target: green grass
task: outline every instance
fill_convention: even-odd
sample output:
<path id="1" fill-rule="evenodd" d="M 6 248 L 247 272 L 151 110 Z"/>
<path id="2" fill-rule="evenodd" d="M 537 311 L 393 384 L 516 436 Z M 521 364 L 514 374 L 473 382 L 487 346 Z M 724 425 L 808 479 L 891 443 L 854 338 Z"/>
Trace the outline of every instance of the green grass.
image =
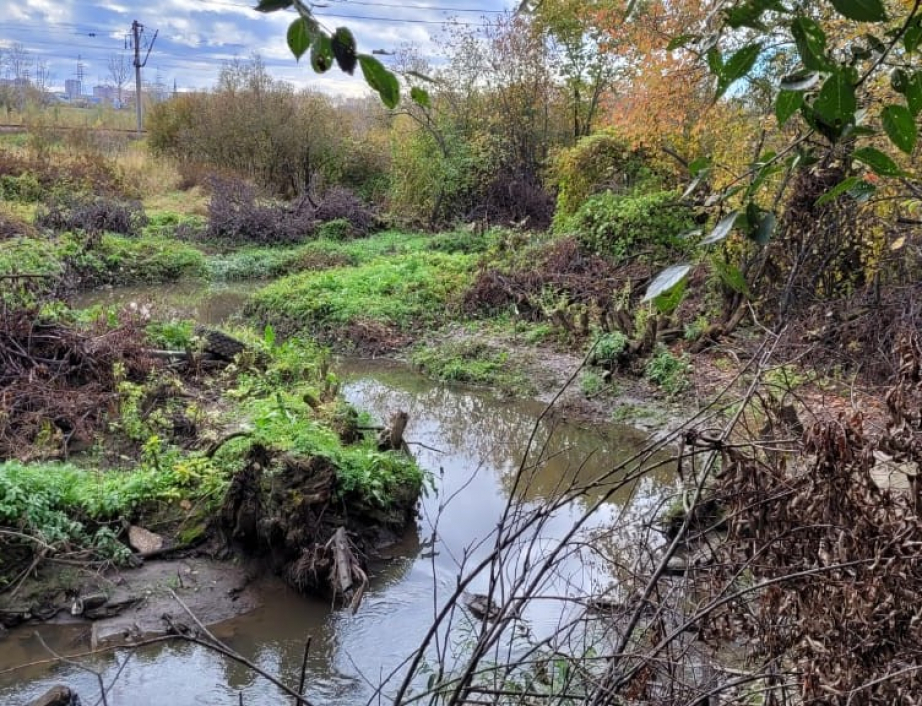
<path id="1" fill-rule="evenodd" d="M 302 332 L 321 336 L 326 340 L 345 341 L 344 329 L 353 323 L 369 321 L 400 330 L 436 325 L 445 321 L 458 296 L 469 283 L 475 260 L 473 256 L 411 251 L 385 257 L 373 257 L 354 267 L 342 267 L 290 276 L 269 285 L 256 293 L 248 309 L 249 314 L 285 333 Z"/>
<path id="2" fill-rule="evenodd" d="M 5 242 L 0 254 L 0 274 L 28 273 L 58 276 L 67 271 L 74 273 L 83 285 L 153 283 L 174 281 L 182 278 L 199 277 L 206 274 L 205 257 L 198 249 L 169 238 L 145 236 L 134 238 L 110 234 L 103 235 L 97 243 L 89 244 L 83 236 L 66 233 L 58 237 L 14 238 Z"/>
<path id="3" fill-rule="evenodd" d="M 510 358 L 508 352 L 482 342 L 474 341 L 459 341 L 433 347 L 425 346 L 418 349 L 412 355 L 412 362 L 429 375 L 444 382 L 457 382 L 489 386 L 504 394 L 516 394 L 525 395 L 535 391 L 528 378 Z"/>

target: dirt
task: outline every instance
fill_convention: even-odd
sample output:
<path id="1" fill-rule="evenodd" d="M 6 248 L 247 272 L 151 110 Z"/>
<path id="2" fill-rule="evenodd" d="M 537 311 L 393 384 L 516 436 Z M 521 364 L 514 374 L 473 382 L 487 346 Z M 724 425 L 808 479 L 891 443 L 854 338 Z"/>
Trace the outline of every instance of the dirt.
<path id="1" fill-rule="evenodd" d="M 40 614 L 45 623 L 67 625 L 84 623 L 89 626 L 88 639 L 92 649 L 109 644 L 126 642 L 168 632 L 170 625 L 165 615 L 176 625 L 195 626 L 184 605 L 204 624 L 209 625 L 250 612 L 261 605 L 261 587 L 272 578 L 263 578 L 253 582 L 253 572 L 241 563 L 216 560 L 205 556 L 188 556 L 177 560 L 154 560 L 132 569 L 112 569 L 96 572 L 61 568 L 45 573 L 33 583 L 27 584 L 13 597 L 5 596 L 2 609 L 7 617 L 20 610 L 23 615 Z M 93 619 L 72 615 L 77 595 L 84 599 L 106 601 L 96 612 L 116 614 Z M 22 624 L 33 622 L 37 617 Z"/>

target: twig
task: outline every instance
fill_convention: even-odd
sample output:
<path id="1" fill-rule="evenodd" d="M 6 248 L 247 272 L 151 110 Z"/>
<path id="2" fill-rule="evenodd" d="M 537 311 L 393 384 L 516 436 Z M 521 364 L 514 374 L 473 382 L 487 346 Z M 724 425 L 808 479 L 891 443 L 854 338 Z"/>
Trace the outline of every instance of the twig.
<path id="1" fill-rule="evenodd" d="M 312 639 L 309 635 L 304 646 L 302 662 L 299 681 L 298 692 L 299 695 L 303 695 L 305 685 L 307 665 Z M 298 706 L 299 702 L 296 698 L 294 702 L 294 706 Z"/>
<path id="2" fill-rule="evenodd" d="M 210 641 L 202 640 L 191 635 L 176 635 L 181 638 L 212 649 L 246 666 L 288 694 L 295 698 L 295 703 L 307 706 L 312 706 L 311 702 L 276 678 L 272 676 L 247 659 L 240 655 L 214 636 L 176 593 L 173 589 L 168 589 L 170 593 L 196 625 Z"/>
<path id="3" fill-rule="evenodd" d="M 51 654 L 59 660 L 84 671 L 91 673 L 96 677 L 99 684 L 101 695 L 101 699 L 103 706 L 108 706 L 108 702 L 106 696 L 106 690 L 102 674 L 79 662 L 62 656 L 49 647 L 37 630 L 34 634 L 37 639 L 45 650 Z"/>

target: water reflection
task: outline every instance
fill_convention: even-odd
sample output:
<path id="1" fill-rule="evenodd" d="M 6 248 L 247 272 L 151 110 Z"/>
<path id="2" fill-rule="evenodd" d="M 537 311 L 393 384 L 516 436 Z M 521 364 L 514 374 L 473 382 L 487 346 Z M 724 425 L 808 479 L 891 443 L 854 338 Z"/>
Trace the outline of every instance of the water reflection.
<path id="1" fill-rule="evenodd" d="M 419 645 L 443 601 L 456 587 L 459 573 L 491 554 L 497 522 L 504 512 L 530 434 L 542 407 L 538 404 L 496 398 L 487 392 L 437 386 L 401 366 L 364 361 L 343 364 L 346 397 L 381 421 L 397 409 L 407 410 L 410 419 L 406 435 L 419 462 L 436 476 L 436 489 L 421 502 L 418 527 L 390 552 L 394 560 L 378 568 L 358 614 L 332 610 L 322 601 L 302 598 L 274 581 L 262 586 L 267 603 L 257 611 L 214 627 L 214 632 L 243 655 L 292 685 L 297 684 L 305 641 L 312 639 L 307 671 L 308 695 L 318 703 L 364 704 L 374 690 Z M 569 547 L 552 574 L 542 578 L 538 591 L 548 599 L 530 602 L 522 617 L 532 640 L 554 634 L 561 622 L 573 618 L 577 607 L 559 602 L 560 597 L 580 595 L 611 582 L 611 564 L 598 550 L 634 541 L 633 534 L 672 482 L 666 470 L 620 488 L 589 520 L 584 542 Z M 242 667 L 195 646 L 175 644 L 135 653 L 115 683 L 110 703 L 162 705 L 167 694 L 170 706 L 236 704 L 242 692 L 246 706 L 274 705 L 284 701 L 276 689 Z M 544 449 L 544 462 L 535 466 L 517 495 L 522 507 L 547 507 L 563 483 L 575 479 L 584 482 L 610 469 L 643 442 L 642 436 L 624 428 L 599 431 L 548 421 L 537 428 L 537 447 Z M 607 486 L 599 485 L 523 532 L 511 549 L 504 577 L 508 583 L 556 546 Z M 60 681 L 75 686 L 89 704 L 99 696 L 94 677 L 67 665 L 0 675 L 0 703 L 18 704 Z M 19 632 L 0 645 L 0 669 L 46 657 L 29 632 Z M 449 655 L 461 655 L 480 626 L 461 612 L 451 633 L 440 636 Z M 74 632 L 50 631 L 58 648 L 73 651 Z M 111 682 L 119 666 L 109 657 L 95 659 Z M 475 577 L 468 590 L 484 593 L 490 579 L 486 575 Z M 114 655 L 120 662 L 130 654 L 121 650 Z"/>
<path id="2" fill-rule="evenodd" d="M 155 285 L 142 285 L 130 287 L 104 288 L 75 293 L 70 299 L 70 305 L 75 308 L 86 308 L 98 305 L 109 306 L 122 306 L 132 303 L 145 308 L 153 318 L 167 321 L 190 319 L 206 325 L 221 325 L 233 320 L 239 315 L 251 294 L 265 284 L 261 281 L 219 282 L 182 281 Z"/>

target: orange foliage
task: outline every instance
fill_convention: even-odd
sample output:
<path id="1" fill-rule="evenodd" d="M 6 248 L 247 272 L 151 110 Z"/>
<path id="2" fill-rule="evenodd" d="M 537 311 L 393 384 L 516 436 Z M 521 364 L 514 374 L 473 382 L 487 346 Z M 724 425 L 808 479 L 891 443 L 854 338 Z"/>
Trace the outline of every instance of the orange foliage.
<path id="1" fill-rule="evenodd" d="M 713 90 L 707 69 L 693 53 L 687 50 L 667 51 L 668 44 L 674 37 L 702 31 L 713 3 L 699 0 L 654 0 L 639 3 L 630 17 L 625 18 L 626 1 L 611 0 L 596 11 L 596 22 L 607 31 L 608 38 L 602 49 L 617 55 L 622 69 L 614 92 L 607 97 L 607 121 L 635 147 L 668 144 L 674 149 L 685 151 L 690 145 L 695 127 L 704 117 L 709 107 Z"/>

